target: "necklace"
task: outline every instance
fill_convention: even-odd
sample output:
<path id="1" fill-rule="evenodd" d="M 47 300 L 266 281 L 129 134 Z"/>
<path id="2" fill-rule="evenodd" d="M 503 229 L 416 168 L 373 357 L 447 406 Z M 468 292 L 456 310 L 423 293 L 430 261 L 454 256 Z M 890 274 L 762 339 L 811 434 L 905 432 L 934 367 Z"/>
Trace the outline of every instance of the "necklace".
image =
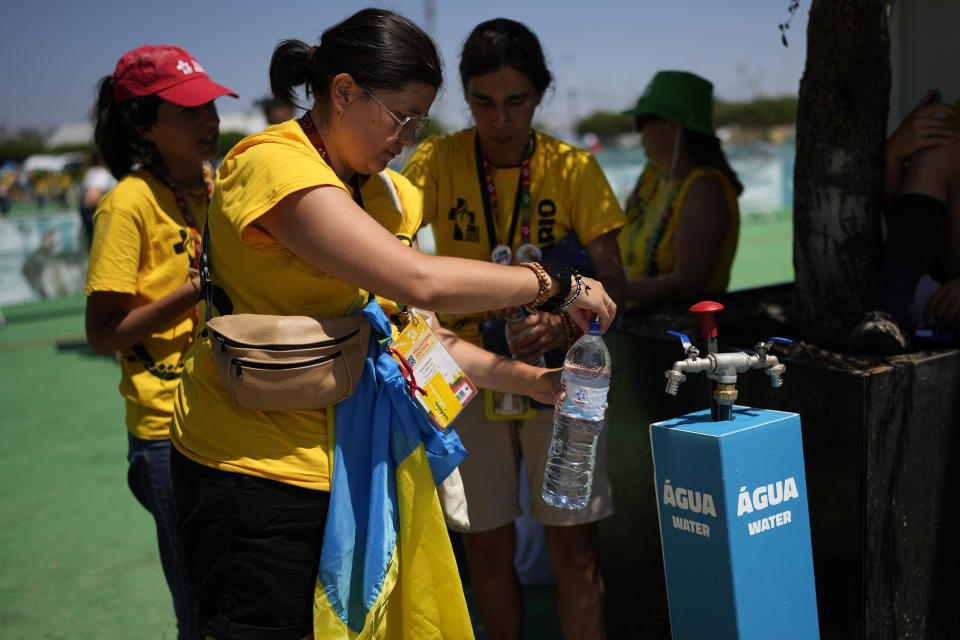
<path id="1" fill-rule="evenodd" d="M 497 168 L 482 154 L 478 133 L 475 142 L 475 152 L 479 184 L 482 197 L 493 262 L 500 264 L 509 264 L 514 257 L 512 251 L 513 239 L 519 218 L 521 233 L 521 246 L 517 248 L 516 262 L 537 261 L 542 257 L 542 250 L 530 242 L 531 232 L 530 214 L 531 206 L 530 186 L 531 182 L 531 157 L 534 151 L 536 139 L 532 129 L 521 162 L 513 213 L 508 234 L 505 243 L 498 243 L 498 230 L 500 226 L 499 206 L 494 179 Z"/>
<path id="2" fill-rule="evenodd" d="M 661 174 L 656 179 L 653 195 L 648 203 L 638 206 L 635 218 L 637 222 L 632 231 L 625 262 L 629 264 L 633 262 L 635 241 L 641 230 L 649 233 L 644 252 L 644 272 L 649 276 L 658 275 L 657 256 L 660 242 L 673 212 L 673 204 L 684 182 L 683 180 L 674 181 Z"/>
<path id="3" fill-rule="evenodd" d="M 190 231 L 194 247 L 194 258 L 191 258 L 191 264 L 201 252 L 201 242 L 199 232 L 199 227 L 194 216 L 185 192 L 171 177 L 164 167 L 160 166 L 152 169 L 151 173 L 167 186 L 173 194 L 179 208 Z M 203 171 L 203 179 L 206 189 L 206 204 L 209 208 L 213 187 L 213 181 L 207 171 Z"/>

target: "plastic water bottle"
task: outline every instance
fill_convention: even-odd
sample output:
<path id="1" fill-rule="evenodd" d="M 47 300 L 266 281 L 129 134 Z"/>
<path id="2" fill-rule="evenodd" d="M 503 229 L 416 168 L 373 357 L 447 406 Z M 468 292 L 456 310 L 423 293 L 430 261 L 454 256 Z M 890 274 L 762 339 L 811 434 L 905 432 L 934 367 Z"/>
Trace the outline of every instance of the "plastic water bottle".
<path id="1" fill-rule="evenodd" d="M 522 395 L 502 392 L 494 392 L 493 412 L 505 416 L 514 416 L 526 413 L 528 409 L 528 399 Z M 504 331 L 508 347 L 513 340 L 526 333 L 529 329 L 515 336 L 510 333 L 512 327 L 523 319 L 524 313 L 522 312 L 515 316 L 506 319 Z M 530 364 L 536 366 L 546 367 L 546 363 L 542 354 L 538 360 Z M 512 358 L 516 359 L 521 356 L 511 354 Z"/>
<path id="2" fill-rule="evenodd" d="M 561 381 L 567 397 L 555 406 L 553 435 L 550 445 L 542 490 L 543 501 L 554 507 L 575 510 L 584 509 L 591 495 L 597 440 L 603 427 L 611 373 L 611 361 L 610 354 L 600 334 L 598 320 L 590 323 L 590 332 L 574 343 L 566 354 Z"/>
<path id="3" fill-rule="evenodd" d="M 522 311 L 514 316 L 507 318 L 505 324 L 505 334 L 508 345 L 521 336 L 525 335 L 532 327 L 528 328 L 516 335 L 511 335 L 511 329 L 517 324 L 522 321 L 526 314 Z M 546 367 L 545 357 L 542 353 L 535 361 L 530 363 L 533 366 L 542 367 Z M 512 357 L 515 359 L 524 357 L 522 355 L 512 354 Z"/>

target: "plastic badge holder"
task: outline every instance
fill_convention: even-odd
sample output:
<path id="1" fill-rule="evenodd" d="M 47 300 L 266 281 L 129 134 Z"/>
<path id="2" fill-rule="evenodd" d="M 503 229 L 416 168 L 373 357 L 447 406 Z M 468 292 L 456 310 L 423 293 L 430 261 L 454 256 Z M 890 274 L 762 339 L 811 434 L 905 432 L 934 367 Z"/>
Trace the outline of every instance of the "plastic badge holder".
<path id="1" fill-rule="evenodd" d="M 393 348 L 402 355 L 412 370 L 416 383 L 426 391 L 426 395 L 414 394 L 419 407 L 439 430 L 443 430 L 452 423 L 469 401 L 476 396 L 477 390 L 461 368 L 444 348 L 432 330 L 428 321 L 416 311 L 411 311 L 410 320 L 393 344 Z"/>
<path id="2" fill-rule="evenodd" d="M 547 406 L 533 401 L 526 397 L 519 394 L 507 394 L 502 392 L 484 389 L 484 412 L 487 419 L 493 421 L 516 420 L 525 420 L 535 417 L 538 405 L 542 408 Z M 491 319 L 480 323 L 480 330 L 484 349 L 506 357 L 511 357 L 505 334 L 505 319 Z"/>
<path id="3" fill-rule="evenodd" d="M 506 394 L 502 392 L 484 389 L 484 412 L 487 419 L 493 421 L 518 420 L 525 420 L 535 417 L 537 410 L 532 406 L 527 397 L 517 394 Z"/>

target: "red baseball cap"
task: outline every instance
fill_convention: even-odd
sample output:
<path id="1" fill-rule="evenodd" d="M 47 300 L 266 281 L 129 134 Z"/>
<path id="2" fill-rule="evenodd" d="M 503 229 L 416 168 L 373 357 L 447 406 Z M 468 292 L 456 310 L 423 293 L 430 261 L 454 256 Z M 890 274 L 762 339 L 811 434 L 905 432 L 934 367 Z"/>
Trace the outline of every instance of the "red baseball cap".
<path id="1" fill-rule="evenodd" d="M 119 102 L 133 97 L 156 95 L 165 100 L 186 107 L 199 106 L 225 94 L 238 98 L 235 93 L 211 80 L 201 65 L 185 49 L 172 45 L 146 45 L 128 52 L 119 60 L 113 74 L 114 101 Z"/>

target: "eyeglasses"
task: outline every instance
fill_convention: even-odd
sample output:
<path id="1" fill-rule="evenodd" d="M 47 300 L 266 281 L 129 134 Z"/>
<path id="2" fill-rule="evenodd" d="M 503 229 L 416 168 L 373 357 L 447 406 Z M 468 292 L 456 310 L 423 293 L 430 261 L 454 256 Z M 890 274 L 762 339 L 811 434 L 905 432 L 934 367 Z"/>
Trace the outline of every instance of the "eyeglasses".
<path id="1" fill-rule="evenodd" d="M 412 136 L 414 140 L 419 136 L 430 121 L 430 119 L 425 117 L 420 117 L 406 116 L 402 118 L 384 104 L 371 92 L 364 88 L 364 92 L 382 107 L 398 124 L 393 137 L 401 141 L 408 139 Z"/>

